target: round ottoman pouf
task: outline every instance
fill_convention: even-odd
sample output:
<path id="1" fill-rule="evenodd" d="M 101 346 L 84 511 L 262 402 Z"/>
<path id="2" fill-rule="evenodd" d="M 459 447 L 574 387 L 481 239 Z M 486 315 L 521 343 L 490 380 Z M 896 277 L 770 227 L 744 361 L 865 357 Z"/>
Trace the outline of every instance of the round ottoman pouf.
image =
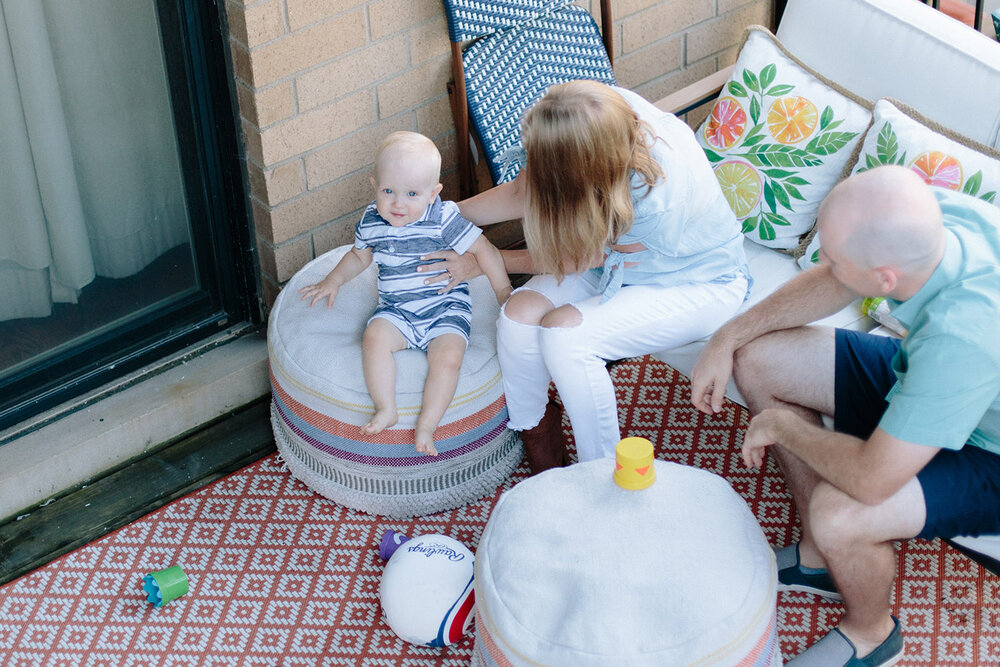
<path id="1" fill-rule="evenodd" d="M 776 569 L 773 553 L 747 506 L 723 478 L 707 471 L 656 460 L 654 484 L 642 490 L 625 490 L 612 481 L 616 461 L 604 459 L 548 471 L 523 481 L 499 498 L 478 545 L 475 562 L 476 633 L 473 665 L 643 666 L 716 665 L 781 665 L 776 633 Z"/>
<path id="2" fill-rule="evenodd" d="M 398 424 L 374 436 L 362 436 L 359 429 L 375 411 L 363 377 L 361 342 L 364 329 L 377 304 L 377 268 L 374 263 L 360 275 L 340 288 L 334 307 L 327 309 L 325 301 L 311 307 L 299 298 L 298 289 L 321 280 L 351 247 L 341 246 L 313 260 L 294 275 L 277 298 L 270 315 L 268 338 L 272 393 L 272 423 L 278 448 L 292 474 L 312 489 L 338 503 L 370 513 L 402 518 L 454 508 L 493 492 L 521 461 L 522 447 L 516 433 L 507 429 L 507 412 L 496 353 L 495 324 L 499 309 L 488 281 L 484 276 L 469 282 L 473 305 L 470 343 L 464 357 L 456 393 L 435 434 L 436 458 L 415 452 L 414 430 L 427 371 L 427 355 L 421 350 L 405 350 L 395 353 Z"/>

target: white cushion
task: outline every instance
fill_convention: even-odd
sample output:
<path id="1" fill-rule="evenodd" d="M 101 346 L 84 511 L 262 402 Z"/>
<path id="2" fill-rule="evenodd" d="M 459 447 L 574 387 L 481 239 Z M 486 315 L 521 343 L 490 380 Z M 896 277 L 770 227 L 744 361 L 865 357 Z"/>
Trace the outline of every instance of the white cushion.
<path id="1" fill-rule="evenodd" d="M 788 0 L 777 34 L 782 43 L 806 64 L 870 101 L 890 96 L 910 105 L 931 119 L 981 143 L 1000 149 L 1000 44 L 922 3 L 911 0 Z"/>

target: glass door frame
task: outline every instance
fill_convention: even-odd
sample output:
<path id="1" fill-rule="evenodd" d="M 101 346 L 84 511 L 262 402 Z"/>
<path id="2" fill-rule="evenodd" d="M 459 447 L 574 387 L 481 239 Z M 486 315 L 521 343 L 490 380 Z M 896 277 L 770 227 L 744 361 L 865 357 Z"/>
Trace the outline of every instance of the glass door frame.
<path id="1" fill-rule="evenodd" d="M 200 289 L 156 311 L 134 318 L 111 330 L 92 336 L 73 348 L 46 359 L 0 381 L 0 431 L 236 325 L 252 328 L 261 323 L 260 285 L 250 210 L 241 130 L 229 44 L 228 24 L 220 0 L 154 0 L 159 22 L 179 148 L 195 259 Z"/>

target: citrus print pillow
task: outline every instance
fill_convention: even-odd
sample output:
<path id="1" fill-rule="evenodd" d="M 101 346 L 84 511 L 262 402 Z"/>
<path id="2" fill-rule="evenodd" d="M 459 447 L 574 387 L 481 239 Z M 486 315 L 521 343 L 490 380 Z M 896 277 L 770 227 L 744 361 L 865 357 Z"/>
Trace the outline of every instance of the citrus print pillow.
<path id="1" fill-rule="evenodd" d="M 906 166 L 918 174 L 930 185 L 962 192 L 1000 206 L 1000 152 L 959 135 L 928 120 L 912 109 L 894 100 L 882 99 L 875 104 L 872 123 L 861 145 L 851 174 L 887 164 Z M 798 261 L 801 269 L 817 263 L 820 240 L 817 234 L 810 241 L 803 255 Z"/>
<path id="2" fill-rule="evenodd" d="M 787 52 L 770 32 L 758 25 L 749 27 L 733 73 L 697 134 L 728 200 L 749 239 L 769 247 L 789 250 L 798 247 L 799 238 L 813 227 L 820 202 L 839 179 L 871 117 L 864 103 L 813 72 Z"/>

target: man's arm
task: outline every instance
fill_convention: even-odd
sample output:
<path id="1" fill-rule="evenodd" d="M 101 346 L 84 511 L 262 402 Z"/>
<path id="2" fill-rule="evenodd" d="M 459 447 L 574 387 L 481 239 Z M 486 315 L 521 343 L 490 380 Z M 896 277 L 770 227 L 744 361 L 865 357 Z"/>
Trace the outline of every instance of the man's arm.
<path id="1" fill-rule="evenodd" d="M 751 420 L 742 449 L 744 460 L 748 467 L 759 467 L 763 466 L 766 447 L 774 445 L 781 446 L 799 458 L 825 480 L 858 501 L 870 505 L 878 505 L 896 493 L 926 465 L 940 448 L 907 442 L 894 437 L 878 427 L 868 440 L 829 430 L 808 422 L 790 410 L 780 409 L 763 410 Z"/>
<path id="2" fill-rule="evenodd" d="M 700 354 L 692 371 L 692 403 L 703 412 L 712 413 L 721 410 L 726 386 L 732 374 L 733 356 L 739 348 L 760 336 L 771 332 L 805 325 L 837 312 L 859 297 L 834 278 L 829 266 L 821 265 L 798 275 L 751 309 L 726 323 L 714 334 Z"/>

